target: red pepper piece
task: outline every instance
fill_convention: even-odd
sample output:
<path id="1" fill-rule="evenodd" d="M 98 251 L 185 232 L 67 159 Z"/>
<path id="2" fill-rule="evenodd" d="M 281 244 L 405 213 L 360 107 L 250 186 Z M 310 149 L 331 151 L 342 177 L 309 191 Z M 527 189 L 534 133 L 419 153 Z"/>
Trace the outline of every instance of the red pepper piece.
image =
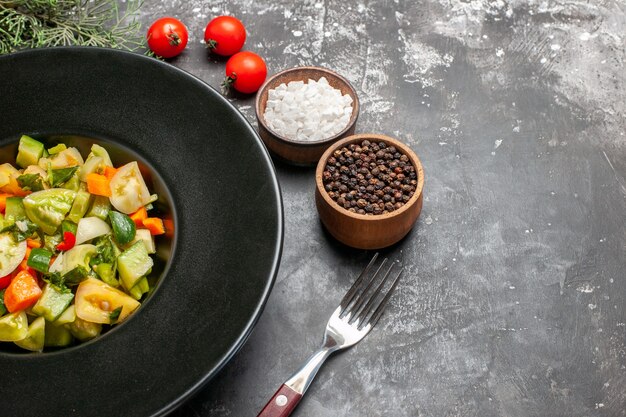
<path id="1" fill-rule="evenodd" d="M 69 231 L 65 231 L 63 235 L 63 242 L 59 243 L 56 247 L 57 249 L 62 251 L 66 251 L 74 247 L 76 242 L 76 238 L 75 234 Z"/>

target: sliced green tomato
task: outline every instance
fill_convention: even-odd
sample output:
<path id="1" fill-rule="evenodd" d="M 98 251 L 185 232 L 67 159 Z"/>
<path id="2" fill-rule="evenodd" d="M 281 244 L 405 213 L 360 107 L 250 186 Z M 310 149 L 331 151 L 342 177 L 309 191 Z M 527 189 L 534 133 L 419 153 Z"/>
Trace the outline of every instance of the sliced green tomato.
<path id="1" fill-rule="evenodd" d="M 66 274 L 78 267 L 83 267 L 86 271 L 90 270 L 89 261 L 92 256 L 96 254 L 97 250 L 95 246 L 90 244 L 82 244 L 75 246 L 71 249 L 63 253 L 62 273 Z"/>
<path id="2" fill-rule="evenodd" d="M 0 165 L 0 188 L 7 186 L 7 189 L 2 190 L 5 192 L 14 192 L 12 185 L 11 187 L 12 178 L 16 178 L 21 174 L 18 170 L 9 163 L 5 163 Z"/>
<path id="3" fill-rule="evenodd" d="M 112 226 L 114 239 L 118 244 L 123 245 L 128 243 L 132 241 L 135 237 L 136 231 L 136 227 L 135 223 L 128 215 L 118 212 L 114 211 L 110 211 L 108 216 Z"/>
<path id="4" fill-rule="evenodd" d="M 59 325 L 71 323 L 76 319 L 75 309 L 75 305 L 71 305 L 54 321 L 54 325 Z"/>
<path id="5" fill-rule="evenodd" d="M 103 159 L 106 166 L 113 167 L 113 165 L 109 155 L 106 149 L 101 146 L 97 144 L 93 144 L 91 148 L 91 154 L 102 158 Z"/>
<path id="6" fill-rule="evenodd" d="M 45 333 L 46 325 L 44 317 L 38 317 L 29 325 L 26 337 L 18 341 L 14 342 L 16 345 L 24 349 L 36 352 L 41 352 L 44 347 L 45 337 Z"/>
<path id="7" fill-rule="evenodd" d="M 150 194 L 138 166 L 137 162 L 133 161 L 121 167 L 112 178 L 110 182 L 111 193 L 110 200 L 111 204 L 119 211 L 126 214 L 131 214 L 149 202 L 150 198 Z"/>
<path id="8" fill-rule="evenodd" d="M 99 280 L 94 278 L 89 278 L 79 284 L 76 294 L 75 305 L 77 317 L 89 322 L 97 323 L 110 324 L 111 322 L 110 313 L 121 307 L 121 311 L 116 321 L 118 323 L 123 321 L 140 306 L 140 303 L 123 292 L 114 288 Z"/>
<path id="9" fill-rule="evenodd" d="M 15 239 L 12 233 L 8 232 L 0 233 L 0 277 L 3 277 L 13 272 L 24 258 L 27 250 L 27 246 L 26 241 L 18 242 Z"/>
<path id="10" fill-rule="evenodd" d="M 64 292 L 59 290 L 54 286 L 48 283 L 45 286 L 42 294 L 38 301 L 32 308 L 32 312 L 43 317 L 48 321 L 53 322 L 67 309 L 74 297 L 74 295 L 69 291 Z"/>
<path id="11" fill-rule="evenodd" d="M 153 265 L 153 260 L 149 255 L 143 242 L 138 241 L 120 255 L 117 257 L 117 266 L 120 277 L 125 288 L 130 289 L 134 287 L 137 281 L 149 273 Z"/>
<path id="12" fill-rule="evenodd" d="M 78 176 L 81 181 L 86 182 L 87 180 L 87 176 L 92 173 L 96 173 L 100 174 L 104 172 L 105 164 L 104 159 L 100 157 L 90 154 L 84 164 L 79 171 Z"/>
<path id="13" fill-rule="evenodd" d="M 84 341 L 92 339 L 96 337 L 101 333 L 102 329 L 102 325 L 98 323 L 91 322 L 84 320 L 77 316 L 74 321 L 66 325 L 72 335 L 81 341 Z"/>
<path id="14" fill-rule="evenodd" d="M 43 158 L 39 159 L 38 165 L 45 170 L 52 169 L 59 169 L 71 167 L 76 166 L 83 166 L 84 161 L 79 151 L 75 147 L 70 147 L 54 155 L 49 158 Z"/>
<path id="15" fill-rule="evenodd" d="M 10 174 L 9 174 L 3 170 L 0 170 L 0 188 L 5 186 L 9 184 L 10 182 Z M 0 164 L 0 168 L 2 167 Z"/>
<path id="16" fill-rule="evenodd" d="M 26 313 L 24 310 L 17 312 L 8 314 L 0 318 L 0 341 L 13 342 L 24 339 L 28 333 L 28 321 Z"/>
<path id="17" fill-rule="evenodd" d="M 73 337 L 70 331 L 63 325 L 58 325 L 55 323 L 47 323 L 45 330 L 44 346 L 49 347 L 62 347 L 70 345 L 73 341 Z"/>
<path id="18" fill-rule="evenodd" d="M 61 224 L 70 209 L 77 193 L 71 190 L 55 188 L 36 192 L 24 197 L 23 202 L 26 214 L 30 220 L 36 224 L 48 235 L 53 235 Z"/>

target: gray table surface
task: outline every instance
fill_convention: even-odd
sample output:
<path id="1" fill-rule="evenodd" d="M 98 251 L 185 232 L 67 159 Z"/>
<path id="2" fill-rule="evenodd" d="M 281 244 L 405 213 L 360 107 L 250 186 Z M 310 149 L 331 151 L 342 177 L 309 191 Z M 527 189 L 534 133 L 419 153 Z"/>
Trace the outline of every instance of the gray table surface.
<path id="1" fill-rule="evenodd" d="M 402 139 L 421 157 L 425 170 L 424 209 L 409 237 L 387 252 L 393 257 L 403 250 L 407 272 L 383 320 L 362 343 L 328 361 L 296 411 L 295 416 L 414 416 L 626 416 L 626 135 L 626 71 L 625 67 L 626 5 L 623 0 L 430 0 L 310 1 L 258 0 L 217 1 L 145 0 L 139 19 L 146 24 L 166 14 L 181 18 L 191 30 L 190 47 L 172 63 L 219 88 L 226 61 L 209 59 L 201 42 L 205 24 L 216 15 L 228 13 L 239 17 L 249 30 L 245 48 L 264 56 L 271 74 L 298 65 L 322 65 L 340 72 L 353 83 L 363 104 L 356 131 L 383 133 Z M 314 171 L 276 163 L 285 209 L 284 253 L 276 283 L 260 321 L 245 346 L 214 380 L 172 415 L 177 416 L 255 416 L 275 390 L 319 344 L 326 319 L 371 254 L 340 246 L 323 230 L 314 207 Z M 253 97 L 232 99 L 232 103 L 255 125 Z"/>

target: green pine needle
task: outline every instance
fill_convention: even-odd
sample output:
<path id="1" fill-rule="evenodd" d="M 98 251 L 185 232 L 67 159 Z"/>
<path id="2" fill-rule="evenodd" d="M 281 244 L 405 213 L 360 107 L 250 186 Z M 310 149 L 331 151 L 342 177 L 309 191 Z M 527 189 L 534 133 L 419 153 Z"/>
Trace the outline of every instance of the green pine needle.
<path id="1" fill-rule="evenodd" d="M 109 47 L 133 51 L 145 47 L 145 38 L 139 33 L 140 24 L 136 19 L 136 14 L 141 5 L 141 0 L 127 0 L 125 10 L 120 10 L 117 0 L 0 0 L 0 55 L 27 48 L 75 45 Z"/>

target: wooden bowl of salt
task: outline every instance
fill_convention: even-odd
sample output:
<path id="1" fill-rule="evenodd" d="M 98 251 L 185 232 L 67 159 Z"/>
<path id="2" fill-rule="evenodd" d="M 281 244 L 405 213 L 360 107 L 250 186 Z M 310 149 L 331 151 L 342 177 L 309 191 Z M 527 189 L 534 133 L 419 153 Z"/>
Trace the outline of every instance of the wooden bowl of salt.
<path id="1" fill-rule="evenodd" d="M 315 165 L 328 147 L 338 140 L 354 133 L 357 119 L 359 114 L 359 101 L 355 90 L 344 77 L 326 68 L 306 66 L 288 69 L 274 75 L 268 79 L 260 89 L 256 98 L 256 114 L 260 137 L 273 155 L 279 159 L 297 165 Z M 328 135 L 324 134 L 324 129 L 328 128 L 328 118 L 317 128 L 312 128 L 310 116 L 316 113 L 322 113 L 323 109 L 305 107 L 292 113 L 293 117 L 288 114 L 280 121 L 284 124 L 299 123 L 303 125 L 294 136 L 293 126 L 282 129 L 272 123 L 268 112 L 268 100 L 274 121 L 279 109 L 284 109 L 290 106 L 282 105 L 276 105 L 276 90 L 284 89 L 293 85 L 295 90 L 302 88 L 302 84 L 309 84 L 311 79 L 316 83 L 326 84 L 321 79 L 326 79 L 328 85 L 341 93 L 341 97 L 348 95 L 351 99 L 351 111 L 348 118 L 344 116 L 341 122 L 345 122 L 345 126 L 338 127 L 339 122 L 332 126 L 333 130 Z M 303 131 L 310 136 L 303 139 Z M 296 108 L 299 103 L 294 103 L 292 108 Z M 329 109 L 334 103 L 329 103 Z M 344 112 L 347 107 L 344 102 Z M 290 127 L 292 132 L 286 132 Z M 327 86 L 322 86 L 327 90 Z"/>

